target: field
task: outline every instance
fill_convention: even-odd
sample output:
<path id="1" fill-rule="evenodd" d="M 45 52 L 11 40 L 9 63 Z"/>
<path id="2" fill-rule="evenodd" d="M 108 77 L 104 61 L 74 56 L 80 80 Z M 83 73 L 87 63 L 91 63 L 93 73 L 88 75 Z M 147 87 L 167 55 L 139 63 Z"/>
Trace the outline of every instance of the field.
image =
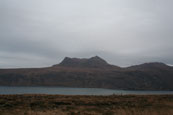
<path id="1" fill-rule="evenodd" d="M 100 96 L 76 96 L 54 95 L 0 95 L 0 115 L 98 115 L 151 115 L 173 115 L 173 95 L 122 95 Z"/>

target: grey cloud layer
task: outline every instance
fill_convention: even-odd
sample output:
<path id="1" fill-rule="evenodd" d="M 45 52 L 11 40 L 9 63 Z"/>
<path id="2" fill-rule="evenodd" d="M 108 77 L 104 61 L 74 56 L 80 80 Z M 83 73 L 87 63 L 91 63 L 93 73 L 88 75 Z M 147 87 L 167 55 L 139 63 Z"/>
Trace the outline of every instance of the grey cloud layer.
<path id="1" fill-rule="evenodd" d="M 173 49 L 173 29 L 172 25 L 173 25 L 172 7 L 173 1 L 171 0 L 116 0 L 14 0 L 0 0 L 0 67 L 31 67 L 48 66 L 60 62 L 64 56 L 79 57 L 91 57 L 89 56 L 99 55 L 107 60 L 111 63 L 122 66 L 127 66 L 132 64 L 136 64 L 153 61 L 161 61 L 169 64 L 173 64 L 173 55 L 171 52 Z"/>

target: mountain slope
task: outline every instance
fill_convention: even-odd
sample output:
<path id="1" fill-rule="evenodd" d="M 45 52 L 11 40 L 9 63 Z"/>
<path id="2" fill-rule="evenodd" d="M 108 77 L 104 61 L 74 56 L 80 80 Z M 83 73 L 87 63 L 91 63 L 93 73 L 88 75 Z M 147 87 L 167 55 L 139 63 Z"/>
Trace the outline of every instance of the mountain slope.
<path id="1" fill-rule="evenodd" d="M 87 59 L 70 58 L 66 57 L 60 64 L 55 65 L 51 67 L 44 68 L 18 69 L 0 69 L 0 85 L 11 86 L 56 86 L 77 87 L 85 87 L 104 88 L 119 89 L 142 90 L 173 90 L 173 68 L 162 63 L 147 63 L 126 68 L 122 68 L 108 64 L 105 60 L 97 56 Z"/>

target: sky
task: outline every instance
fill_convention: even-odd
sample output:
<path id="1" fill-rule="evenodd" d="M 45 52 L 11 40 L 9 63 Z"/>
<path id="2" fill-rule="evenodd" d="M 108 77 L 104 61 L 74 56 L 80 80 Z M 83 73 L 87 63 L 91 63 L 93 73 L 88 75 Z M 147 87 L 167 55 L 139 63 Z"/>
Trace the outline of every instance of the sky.
<path id="1" fill-rule="evenodd" d="M 173 1 L 171 0 L 0 0 L 0 68 L 18 68 L 41 67 L 51 66 L 62 61 L 64 57 L 68 57 L 89 58 L 97 55 L 104 59 L 109 63 L 123 67 L 149 62 L 162 62 L 168 64 L 173 65 L 173 17 L 172 13 L 173 9 L 172 5 Z"/>

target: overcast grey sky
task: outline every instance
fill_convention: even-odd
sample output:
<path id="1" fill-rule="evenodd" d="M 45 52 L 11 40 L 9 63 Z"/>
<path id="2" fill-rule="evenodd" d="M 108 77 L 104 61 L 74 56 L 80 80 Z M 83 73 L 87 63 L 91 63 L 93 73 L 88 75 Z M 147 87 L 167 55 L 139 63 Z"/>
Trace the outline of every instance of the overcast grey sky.
<path id="1" fill-rule="evenodd" d="M 173 12 L 173 0 L 0 0 L 0 68 L 27 67 L 36 67 L 49 66 L 60 62 L 65 56 L 74 57 L 86 58 L 97 55 L 105 59 L 110 63 L 121 66 L 126 66 L 148 62 L 163 62 L 169 64 L 173 64 Z"/>

